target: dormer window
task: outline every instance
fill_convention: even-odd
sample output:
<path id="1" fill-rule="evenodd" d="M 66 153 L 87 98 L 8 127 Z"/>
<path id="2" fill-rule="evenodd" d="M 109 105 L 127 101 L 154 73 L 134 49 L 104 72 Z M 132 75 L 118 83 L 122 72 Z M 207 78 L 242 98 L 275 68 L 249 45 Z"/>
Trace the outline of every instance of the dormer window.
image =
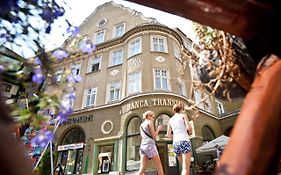
<path id="1" fill-rule="evenodd" d="M 103 18 L 99 20 L 96 25 L 97 27 L 101 27 L 105 25 L 107 21 L 107 19 L 105 18 Z"/>

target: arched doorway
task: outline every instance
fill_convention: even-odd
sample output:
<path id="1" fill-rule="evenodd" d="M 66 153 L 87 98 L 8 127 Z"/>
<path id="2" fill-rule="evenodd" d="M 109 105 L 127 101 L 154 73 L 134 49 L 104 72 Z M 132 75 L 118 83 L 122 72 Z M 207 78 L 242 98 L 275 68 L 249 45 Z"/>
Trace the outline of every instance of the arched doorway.
<path id="1" fill-rule="evenodd" d="M 81 174 L 82 169 L 83 157 L 83 149 L 85 141 L 85 136 L 84 132 L 81 128 L 77 127 L 70 129 L 65 135 L 62 140 L 61 145 L 58 146 L 58 155 L 57 164 L 60 164 L 66 174 Z"/>
<path id="2" fill-rule="evenodd" d="M 141 141 L 140 132 L 139 128 L 142 121 L 140 117 L 136 116 L 132 118 L 129 120 L 126 131 L 126 171 L 129 171 L 138 170 L 140 166 L 140 161 L 139 150 Z"/>
<path id="3" fill-rule="evenodd" d="M 156 140 L 157 145 L 159 154 L 164 171 L 164 174 L 169 175 L 179 175 L 179 166 L 178 162 L 176 158 L 176 154 L 174 153 L 173 148 L 172 140 L 169 140 L 163 139 L 165 136 L 167 132 L 167 127 L 170 117 L 169 115 L 165 114 L 162 113 L 157 116 L 155 120 L 155 128 L 157 129 L 158 126 L 162 125 L 163 127 L 161 131 L 160 131 L 157 139 Z"/>
<path id="4" fill-rule="evenodd" d="M 215 136 L 213 132 L 210 128 L 209 126 L 203 126 L 202 130 L 203 144 L 204 146 L 204 144 L 209 142 L 214 139 L 215 139 Z"/>

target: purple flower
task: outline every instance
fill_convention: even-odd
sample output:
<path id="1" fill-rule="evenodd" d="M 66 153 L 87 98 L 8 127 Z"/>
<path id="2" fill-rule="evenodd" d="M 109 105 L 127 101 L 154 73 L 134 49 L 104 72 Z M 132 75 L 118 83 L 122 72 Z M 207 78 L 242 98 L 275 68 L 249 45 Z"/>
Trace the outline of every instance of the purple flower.
<path id="1" fill-rule="evenodd" d="M 62 106 L 56 117 L 56 118 L 58 121 L 63 122 L 67 120 L 69 116 L 73 113 L 73 109 L 69 107 L 66 107 Z"/>
<path id="2" fill-rule="evenodd" d="M 71 33 L 72 36 L 76 36 L 79 32 L 79 28 L 75 26 L 69 26 L 66 31 L 68 32 L 66 33 Z"/>
<path id="3" fill-rule="evenodd" d="M 9 0 L 7 1 L 0 1 L 0 16 L 2 17 L 7 15 L 7 13 L 8 13 L 12 10 L 14 10 L 18 8 L 18 3 L 17 5 L 18 0 Z"/>
<path id="4" fill-rule="evenodd" d="M 32 82 L 33 82 L 39 85 L 44 81 L 45 77 L 40 69 L 37 69 L 33 71 L 34 74 L 32 76 Z"/>
<path id="5" fill-rule="evenodd" d="M 76 98 L 75 92 L 72 92 L 68 94 L 67 97 L 69 100 L 75 100 Z"/>
<path id="6" fill-rule="evenodd" d="M 47 8 L 44 8 L 42 13 L 39 15 L 43 18 L 42 19 L 49 23 L 52 23 L 54 18 L 53 18 L 52 14 L 53 15 L 51 10 L 48 6 Z"/>
<path id="7" fill-rule="evenodd" d="M 37 56 L 34 60 L 34 64 L 37 65 L 42 65 L 42 62 L 41 61 Z"/>
<path id="8" fill-rule="evenodd" d="M 69 83 L 73 83 L 73 82 L 77 83 L 81 81 L 82 79 L 80 75 L 77 75 L 73 73 L 72 73 L 67 76 L 67 80 Z"/>
<path id="9" fill-rule="evenodd" d="M 83 44 L 80 46 L 80 47 L 83 53 L 88 53 L 89 54 L 96 49 L 96 46 L 94 44 L 87 42 Z"/>
<path id="10" fill-rule="evenodd" d="M 40 130 L 37 134 L 31 141 L 31 143 L 37 145 L 41 147 L 45 147 L 53 138 L 54 136 L 53 132 L 50 131 L 45 129 L 41 129 L 43 130 Z"/>
<path id="11" fill-rule="evenodd" d="M 55 12 L 54 17 L 55 15 L 55 18 L 59 17 L 64 15 L 65 11 L 63 8 L 58 8 Z"/>
<path id="12" fill-rule="evenodd" d="M 53 56 L 57 58 L 59 60 L 63 60 L 61 59 L 65 58 L 69 56 L 68 53 L 63 50 L 59 49 L 53 52 Z"/>

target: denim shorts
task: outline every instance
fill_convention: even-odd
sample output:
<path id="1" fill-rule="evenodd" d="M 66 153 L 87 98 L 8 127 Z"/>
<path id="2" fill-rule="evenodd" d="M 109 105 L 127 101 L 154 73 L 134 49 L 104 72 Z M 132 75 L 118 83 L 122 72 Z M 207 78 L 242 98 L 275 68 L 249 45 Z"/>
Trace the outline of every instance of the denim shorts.
<path id="1" fill-rule="evenodd" d="M 157 148 L 155 144 L 150 144 L 146 145 L 141 145 L 140 150 L 140 154 L 145 155 L 149 158 L 149 159 L 159 154 Z"/>
<path id="2" fill-rule="evenodd" d="M 176 154 L 176 156 L 180 156 L 181 154 L 190 152 L 191 150 L 191 142 L 189 141 L 177 141 L 179 142 L 175 142 L 173 143 L 174 151 Z"/>

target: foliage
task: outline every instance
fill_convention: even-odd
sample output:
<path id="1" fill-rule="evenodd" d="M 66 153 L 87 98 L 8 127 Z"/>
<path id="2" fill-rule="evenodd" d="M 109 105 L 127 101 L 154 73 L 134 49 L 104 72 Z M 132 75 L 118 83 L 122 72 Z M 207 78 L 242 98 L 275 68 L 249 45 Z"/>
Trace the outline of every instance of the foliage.
<path id="1" fill-rule="evenodd" d="M 203 92 L 207 89 L 210 93 L 202 98 L 201 102 L 195 104 L 195 102 L 191 101 L 192 105 L 186 109 L 190 110 L 191 109 L 196 111 L 194 116 L 198 116 L 199 111 L 195 107 L 202 103 L 206 103 L 205 101 L 212 95 L 222 94 L 226 99 L 231 100 L 231 89 L 237 85 L 234 80 L 238 79 L 240 75 L 240 71 L 236 59 L 237 59 L 237 55 L 233 46 L 233 43 L 236 37 L 232 35 L 216 29 L 196 23 L 194 22 L 193 26 L 195 31 L 197 35 L 197 39 L 193 42 L 192 47 L 192 51 L 187 53 L 182 51 L 183 56 L 184 64 L 183 62 L 184 68 L 187 64 L 187 61 L 191 60 L 192 66 L 196 71 L 197 69 L 198 78 L 193 81 L 193 87 Z"/>
<path id="2" fill-rule="evenodd" d="M 73 52 L 62 48 L 47 52 L 43 43 L 44 37 L 52 30 L 52 26 L 58 18 L 61 18 L 65 12 L 65 4 L 60 4 L 53 0 L 5 0 L 0 2 L 0 46 L 15 48 L 19 48 L 19 52 L 27 48 L 33 49 L 34 55 L 30 58 L 19 61 L 16 64 L 20 62 L 21 66 L 16 71 L 11 69 L 14 61 L 1 62 L 0 71 L 0 78 L 7 78 L 14 81 L 19 86 L 21 91 L 15 96 L 6 102 L 12 109 L 11 116 L 19 123 L 27 123 L 39 130 L 38 135 L 33 139 L 33 143 L 44 147 L 53 137 L 54 124 L 65 121 L 71 115 L 73 111 L 70 104 L 75 98 L 75 91 L 74 84 L 80 81 L 81 77 L 70 70 L 67 70 L 61 75 L 56 74 L 54 64 L 71 57 Z M 76 45 L 71 47 L 78 54 L 90 53 L 95 50 L 95 46 L 88 40 L 82 40 L 78 33 L 80 28 L 71 25 L 69 21 L 65 20 L 68 26 L 66 33 L 76 41 Z M 51 83 L 59 89 L 50 93 L 44 92 L 44 88 L 47 83 Z M 67 104 L 62 104 L 60 99 L 64 94 L 68 100 Z M 58 76 L 62 76 L 61 81 L 57 81 Z"/>

